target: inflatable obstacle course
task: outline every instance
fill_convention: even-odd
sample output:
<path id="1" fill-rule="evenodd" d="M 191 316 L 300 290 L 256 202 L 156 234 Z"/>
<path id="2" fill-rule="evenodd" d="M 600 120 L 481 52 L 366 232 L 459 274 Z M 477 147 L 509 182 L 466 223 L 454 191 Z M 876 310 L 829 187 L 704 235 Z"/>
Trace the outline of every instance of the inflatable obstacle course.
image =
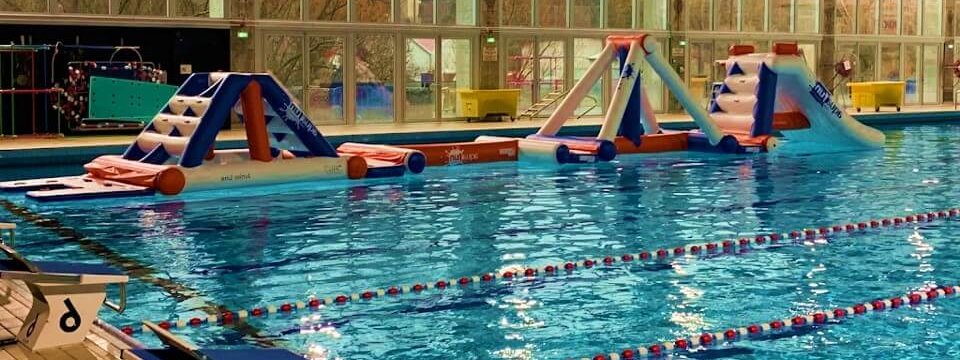
<path id="1" fill-rule="evenodd" d="M 62 200 L 147 195 L 159 192 L 165 195 L 176 195 L 185 191 L 327 179 L 357 179 L 369 176 L 398 176 L 409 170 L 416 172 L 422 171 L 422 154 L 412 150 L 382 147 L 375 157 L 368 154 L 340 154 L 327 141 L 275 78 L 268 74 L 224 73 L 198 73 L 191 75 L 121 156 L 102 156 L 84 166 L 88 173 L 81 176 L 19 181 L 0 183 L 0 190 L 25 191 L 28 198 L 39 200 Z M 214 150 L 216 137 L 238 102 L 242 112 L 248 149 Z M 396 152 L 390 156 L 381 156 L 391 151 Z"/>

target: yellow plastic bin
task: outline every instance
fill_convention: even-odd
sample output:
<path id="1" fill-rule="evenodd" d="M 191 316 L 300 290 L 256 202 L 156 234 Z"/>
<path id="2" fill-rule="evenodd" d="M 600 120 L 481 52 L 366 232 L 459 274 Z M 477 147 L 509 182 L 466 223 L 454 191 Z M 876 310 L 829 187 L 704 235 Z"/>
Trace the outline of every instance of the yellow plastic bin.
<path id="1" fill-rule="evenodd" d="M 508 116 L 511 120 L 515 120 L 517 116 L 518 106 L 520 93 L 520 89 L 477 90 L 465 89 L 458 89 L 457 96 L 459 116 L 466 118 L 468 122 L 475 119 L 484 119 L 495 116 L 498 117 Z"/>
<path id="2" fill-rule="evenodd" d="M 858 113 L 863 108 L 873 108 L 878 112 L 881 106 L 894 106 L 899 113 L 904 103 L 904 98 L 906 83 L 902 81 L 878 81 L 876 82 L 863 82 L 849 83 L 846 85 L 850 88 L 852 104 Z"/>

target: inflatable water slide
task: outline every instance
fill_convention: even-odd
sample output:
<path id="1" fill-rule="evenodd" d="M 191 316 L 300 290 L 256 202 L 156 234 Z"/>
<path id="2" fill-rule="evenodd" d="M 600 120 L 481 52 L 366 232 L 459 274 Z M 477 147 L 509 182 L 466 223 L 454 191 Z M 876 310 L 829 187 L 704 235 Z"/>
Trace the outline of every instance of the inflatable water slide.
<path id="1" fill-rule="evenodd" d="M 710 116 L 723 131 L 740 139 L 770 136 L 773 131 L 779 131 L 787 141 L 783 142 L 783 150 L 810 152 L 868 149 L 882 148 L 886 139 L 883 133 L 856 120 L 835 103 L 829 90 L 824 84 L 818 81 L 803 59 L 796 44 L 779 43 L 774 45 L 772 53 L 756 53 L 751 45 L 738 45 L 731 47 L 728 58 L 725 62 L 727 74 L 719 93 L 710 105 Z"/>
<path id="2" fill-rule="evenodd" d="M 730 58 L 726 61 L 727 75 L 718 95 L 712 100 L 708 111 L 700 106 L 690 94 L 678 75 L 659 53 L 658 43 L 648 35 L 633 36 L 610 36 L 597 59 L 537 133 L 527 139 L 568 144 L 585 149 L 594 148 L 599 160 L 610 160 L 617 154 L 644 153 L 691 150 L 733 153 L 766 152 L 778 148 L 781 144 L 774 135 L 778 132 L 788 139 L 784 144 L 793 149 L 826 151 L 881 148 L 884 142 L 884 135 L 877 130 L 861 124 L 837 107 L 826 88 L 807 68 L 795 44 L 775 44 L 773 54 L 755 54 L 750 46 L 735 46 L 730 49 Z M 595 138 L 557 136 L 560 130 L 593 86 L 614 61 L 620 61 L 620 76 L 599 132 Z M 690 131 L 669 131 L 660 128 L 640 79 L 639 64 L 644 59 L 661 79 L 700 129 Z"/>
<path id="3" fill-rule="evenodd" d="M 28 198 L 44 201 L 150 195 L 158 192 L 165 195 L 175 195 L 187 191 L 315 180 L 399 176 L 408 171 L 418 173 L 425 167 L 425 156 L 418 150 L 379 146 L 376 153 L 339 153 L 323 136 L 272 75 L 239 73 L 198 73 L 191 75 L 121 156 L 100 156 L 84 166 L 87 173 L 79 176 L 0 182 L 0 190 L 25 192 Z M 218 150 L 214 148 L 217 135 L 235 111 L 242 114 L 248 149 Z"/>

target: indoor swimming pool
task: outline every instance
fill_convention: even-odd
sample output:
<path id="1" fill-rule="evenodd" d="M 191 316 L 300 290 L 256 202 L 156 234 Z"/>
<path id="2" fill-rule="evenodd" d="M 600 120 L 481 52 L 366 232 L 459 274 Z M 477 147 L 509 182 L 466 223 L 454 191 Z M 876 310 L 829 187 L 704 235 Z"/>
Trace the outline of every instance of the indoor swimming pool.
<path id="1" fill-rule="evenodd" d="M 225 347 L 278 346 L 321 359 L 578 359 L 751 325 L 960 283 L 956 217 L 847 231 L 845 225 L 960 207 L 960 125 L 913 125 L 883 128 L 888 141 L 884 150 L 806 155 L 782 154 L 732 155 L 689 152 L 621 156 L 609 163 L 555 167 L 527 167 L 513 162 L 427 169 L 423 174 L 394 179 L 306 183 L 194 193 L 178 197 L 95 200 L 61 204 L 40 204 L 15 196 L 0 197 L 0 219 L 19 222 L 17 248 L 31 259 L 100 262 L 123 268 L 131 277 L 129 310 L 121 315 L 101 312 L 106 321 L 120 328 L 145 320 L 173 322 L 175 332 L 201 345 Z M 678 357 L 754 359 L 865 358 L 960 358 L 960 347 L 951 338 L 959 331 L 960 301 L 948 299 L 851 318 L 776 336 L 760 337 Z M 174 326 L 208 314 L 297 305 L 298 300 L 307 308 L 253 317 L 240 326 Z M 785 235 L 776 244 L 755 242 L 755 236 L 839 225 L 844 230 L 795 240 Z M 734 251 L 690 252 L 690 245 L 743 239 L 751 243 Z M 15 173 L 0 169 L 1 180 L 73 173 L 76 166 Z M 311 298 L 335 301 L 309 310 Z M 393 288 L 410 291 L 393 296 L 376 292 Z M 138 336 L 144 343 L 157 344 L 152 336 Z M 522 275 L 527 268 L 541 269 L 533 276 Z M 518 270 L 517 276 L 503 280 L 503 273 Z M 564 264 L 582 262 L 569 273 Z M 415 284 L 432 287 L 416 293 Z M 670 254 L 658 260 L 659 248 Z"/>

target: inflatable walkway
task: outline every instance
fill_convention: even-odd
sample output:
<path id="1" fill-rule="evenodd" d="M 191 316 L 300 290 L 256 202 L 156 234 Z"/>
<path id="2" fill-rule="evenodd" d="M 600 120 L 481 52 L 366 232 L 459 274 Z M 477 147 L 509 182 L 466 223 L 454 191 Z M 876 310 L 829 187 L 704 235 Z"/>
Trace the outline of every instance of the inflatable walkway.
<path id="1" fill-rule="evenodd" d="M 5 182 L 0 184 L 0 191 L 25 191 L 28 198 L 39 200 L 62 200 L 149 195 L 159 192 L 165 195 L 175 195 L 186 191 L 326 179 L 353 179 L 404 175 L 405 171 L 420 172 L 425 165 L 424 155 L 418 151 L 381 146 L 377 154 L 339 154 L 294 102 L 284 88 L 270 74 L 216 73 L 198 73 L 191 75 L 121 156 L 102 156 L 85 165 L 87 174 L 81 176 Z M 248 149 L 214 150 L 216 136 L 228 121 L 234 108 L 239 103 L 237 110 L 242 113 Z"/>
<path id="2" fill-rule="evenodd" d="M 738 45 L 731 48 L 729 59 L 725 61 L 727 74 L 719 93 L 710 105 L 710 116 L 723 132 L 736 136 L 738 140 L 767 138 L 775 131 L 780 131 L 788 141 L 782 143 L 785 149 L 801 151 L 831 151 L 882 148 L 885 138 L 882 132 L 856 121 L 834 102 L 828 89 L 816 79 L 805 63 L 795 44 L 775 44 L 772 53 L 754 53 L 753 47 L 748 45 Z"/>

